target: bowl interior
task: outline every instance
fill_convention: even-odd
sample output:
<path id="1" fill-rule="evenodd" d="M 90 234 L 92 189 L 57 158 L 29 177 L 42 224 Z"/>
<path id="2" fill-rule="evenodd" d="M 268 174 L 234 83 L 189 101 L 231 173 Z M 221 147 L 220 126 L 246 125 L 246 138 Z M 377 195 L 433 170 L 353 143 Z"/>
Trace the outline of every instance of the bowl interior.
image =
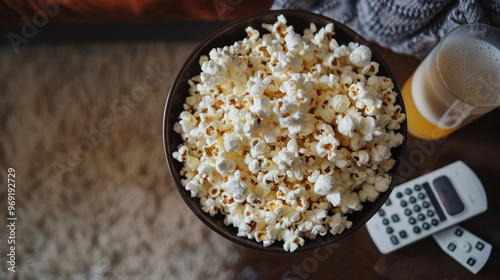
<path id="1" fill-rule="evenodd" d="M 237 237 L 237 228 L 223 224 L 224 216 L 220 214 L 212 216 L 202 211 L 199 199 L 190 197 L 190 193 L 180 184 L 181 178 L 180 171 L 183 165 L 172 157 L 172 154 L 182 142 L 180 135 L 173 131 L 174 124 L 178 121 L 178 117 L 183 110 L 183 104 L 188 94 L 189 86 L 187 82 L 192 77 L 200 74 L 201 70 L 198 60 L 201 55 L 207 55 L 212 48 L 229 45 L 246 37 L 245 27 L 252 26 L 263 34 L 269 32 L 261 27 L 262 23 L 276 23 L 278 15 L 283 14 L 287 20 L 287 25 L 293 25 L 295 32 L 302 34 L 304 29 L 309 28 L 311 22 L 315 23 L 318 29 L 333 21 L 335 33 L 334 38 L 341 44 L 346 44 L 350 42 L 356 42 L 368 46 L 372 51 L 372 61 L 378 62 L 380 66 L 378 75 L 385 76 L 391 78 L 394 84 L 394 91 L 400 93 L 399 87 L 385 62 L 371 45 L 359 35 L 347 27 L 329 18 L 309 12 L 290 10 L 279 10 L 266 12 L 236 21 L 214 33 L 197 46 L 182 67 L 171 88 L 165 105 L 163 129 L 164 145 L 166 158 L 171 174 L 175 181 L 178 191 L 193 212 L 210 228 L 226 238 L 241 245 L 255 249 L 271 252 L 284 252 L 283 242 L 276 242 L 266 248 L 260 243 L 245 238 Z M 377 212 L 388 197 L 393 188 L 403 162 L 406 145 L 407 128 L 405 120 L 398 131 L 405 136 L 403 144 L 391 151 L 396 164 L 388 174 L 392 176 L 392 181 L 388 190 L 380 195 L 376 201 L 372 203 L 367 201 L 363 203 L 363 209 L 348 215 L 348 219 L 353 223 L 351 228 L 338 235 L 333 235 L 329 233 L 323 237 L 319 236 L 314 240 L 305 239 L 305 244 L 297 249 L 296 252 L 313 249 L 320 245 L 328 244 L 339 240 L 352 233 L 362 226 Z M 402 97 L 398 94 L 396 103 L 400 105 L 405 113 Z"/>

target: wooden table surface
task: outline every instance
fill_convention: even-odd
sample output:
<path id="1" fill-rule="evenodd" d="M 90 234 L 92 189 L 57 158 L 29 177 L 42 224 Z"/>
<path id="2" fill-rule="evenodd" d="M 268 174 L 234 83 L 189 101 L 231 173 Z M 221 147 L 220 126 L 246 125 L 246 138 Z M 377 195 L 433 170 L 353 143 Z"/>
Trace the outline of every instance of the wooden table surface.
<path id="1" fill-rule="evenodd" d="M 279 254 L 256 251 L 238 246 L 241 257 L 233 268 L 238 279 L 406 279 L 500 279 L 500 203 L 500 188 L 498 181 L 500 174 L 500 132 L 499 128 L 500 110 L 496 109 L 451 135 L 442 143 L 418 140 L 409 135 L 406 156 L 410 168 L 404 174 L 408 180 L 461 159 L 476 172 L 485 187 L 488 198 L 488 210 L 484 213 L 460 224 L 494 246 L 488 264 L 476 275 L 472 274 L 440 249 L 430 237 L 387 255 L 382 255 L 375 246 L 364 227 L 337 243 L 308 252 Z M 110 25 L 100 26 L 91 25 L 49 26 L 44 28 L 30 44 L 65 41 L 77 42 L 81 41 L 144 40 L 183 40 L 198 41 L 226 23 L 201 23 L 154 23 Z M 400 87 L 421 62 L 410 56 L 398 54 L 378 46 L 377 48 L 392 70 Z M 410 160 L 412 153 L 415 158 L 418 153 L 427 155 L 423 160 Z M 0 34 L 5 35 L 10 31 L 9 27 L 0 27 Z M 169 30 L 169 36 L 165 37 L 165 30 Z M 178 29 L 179 25 L 188 30 Z M 197 27 L 189 29 L 189 25 Z"/>
<path id="2" fill-rule="evenodd" d="M 488 199 L 488 211 L 460 224 L 465 228 L 491 244 L 494 248 L 487 264 L 478 274 L 474 275 L 440 249 L 432 238 L 428 238 L 386 255 L 380 254 L 364 227 L 329 248 L 319 248 L 310 252 L 286 254 L 271 254 L 240 247 L 242 257 L 236 268 L 245 279 L 412 279 L 500 279 L 500 273 L 500 202 L 500 186 L 498 182 L 500 175 L 500 131 L 497 127 L 500 123 L 500 110 L 496 109 L 451 135 L 442 143 L 417 139 L 409 135 L 405 161 L 409 164 L 402 177 L 409 180 L 458 160 L 462 160 L 474 170 L 484 185 Z M 414 57 L 395 53 L 383 47 L 375 46 L 391 69 L 400 88 L 421 62 Z M 425 158 L 420 159 L 423 153 Z"/>

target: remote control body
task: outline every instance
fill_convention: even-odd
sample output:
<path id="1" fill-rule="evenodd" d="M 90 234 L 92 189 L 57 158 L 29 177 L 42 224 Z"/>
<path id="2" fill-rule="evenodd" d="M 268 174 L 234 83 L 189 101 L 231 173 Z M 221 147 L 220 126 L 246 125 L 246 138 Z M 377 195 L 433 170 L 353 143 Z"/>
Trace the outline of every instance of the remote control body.
<path id="1" fill-rule="evenodd" d="M 492 248 L 491 244 L 488 243 L 459 226 L 454 226 L 434 234 L 433 237 L 438 244 L 442 249 L 444 251 L 465 267 L 475 274 L 485 265 L 491 252 Z"/>
<path id="2" fill-rule="evenodd" d="M 458 161 L 451 164 L 395 187 L 393 191 L 378 213 L 373 216 L 366 224 L 369 233 L 380 252 L 386 254 L 426 237 L 443 230 L 485 211 L 487 207 L 486 193 L 480 181 L 474 172 L 463 162 Z"/>

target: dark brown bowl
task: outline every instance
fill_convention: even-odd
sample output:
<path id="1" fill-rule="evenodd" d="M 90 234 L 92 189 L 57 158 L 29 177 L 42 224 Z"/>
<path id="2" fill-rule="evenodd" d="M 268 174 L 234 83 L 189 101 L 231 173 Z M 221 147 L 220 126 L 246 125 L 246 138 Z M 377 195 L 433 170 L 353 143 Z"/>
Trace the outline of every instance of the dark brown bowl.
<path id="1" fill-rule="evenodd" d="M 262 23 L 276 23 L 278 15 L 283 14 L 287 20 L 287 25 L 294 25 L 294 30 L 300 34 L 314 22 L 319 29 L 329 23 L 334 23 L 335 38 L 341 45 L 350 42 L 356 42 L 368 46 L 372 52 L 372 60 L 380 64 L 378 75 L 382 75 L 391 78 L 394 84 L 394 91 L 401 93 L 393 75 L 387 65 L 376 51 L 366 40 L 349 28 L 327 17 L 309 12 L 293 10 L 277 10 L 258 14 L 233 22 L 214 33 L 196 47 L 182 67 L 171 88 L 165 105 L 163 131 L 165 153 L 170 172 L 175 181 L 178 191 L 187 204 L 200 220 L 213 230 L 224 237 L 236 243 L 250 248 L 272 252 L 285 252 L 283 248 L 283 242 L 275 242 L 270 246 L 266 247 L 256 241 L 237 236 L 237 228 L 223 224 L 224 215 L 220 214 L 212 216 L 202 210 L 199 198 L 192 198 L 182 185 L 180 171 L 183 165 L 172 157 L 172 154 L 182 142 L 180 135 L 173 131 L 173 127 L 183 109 L 183 104 L 188 94 L 189 86 L 187 82 L 192 77 L 200 74 L 201 70 L 198 60 L 201 55 L 207 55 L 212 48 L 229 45 L 246 37 L 245 27 L 251 26 L 263 34 L 268 32 L 261 27 Z M 365 224 L 381 207 L 391 193 L 404 160 L 404 154 L 406 146 L 407 126 L 405 120 L 398 131 L 405 136 L 403 144 L 391 151 L 397 163 L 388 174 L 392 176 L 392 181 L 388 190 L 380 194 L 377 200 L 372 203 L 367 201 L 363 203 L 363 209 L 346 216 L 352 221 L 352 227 L 337 235 L 328 234 L 323 237 L 319 236 L 314 240 L 305 239 L 305 244 L 298 248 L 295 252 L 308 250 L 331 243 L 336 242 L 354 232 Z M 405 112 L 402 98 L 400 93 L 396 101 Z"/>

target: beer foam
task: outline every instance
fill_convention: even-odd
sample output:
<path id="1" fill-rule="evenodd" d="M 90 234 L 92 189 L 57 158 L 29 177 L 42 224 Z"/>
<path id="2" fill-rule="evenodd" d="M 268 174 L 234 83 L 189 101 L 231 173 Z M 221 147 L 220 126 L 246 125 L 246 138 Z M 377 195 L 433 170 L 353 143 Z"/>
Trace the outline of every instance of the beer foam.
<path id="1" fill-rule="evenodd" d="M 438 60 L 438 67 L 444 82 L 449 89 L 459 98 L 467 103 L 479 106 L 485 106 L 500 105 L 500 47 L 478 39 L 462 38 L 451 40 L 441 47 Z"/>

